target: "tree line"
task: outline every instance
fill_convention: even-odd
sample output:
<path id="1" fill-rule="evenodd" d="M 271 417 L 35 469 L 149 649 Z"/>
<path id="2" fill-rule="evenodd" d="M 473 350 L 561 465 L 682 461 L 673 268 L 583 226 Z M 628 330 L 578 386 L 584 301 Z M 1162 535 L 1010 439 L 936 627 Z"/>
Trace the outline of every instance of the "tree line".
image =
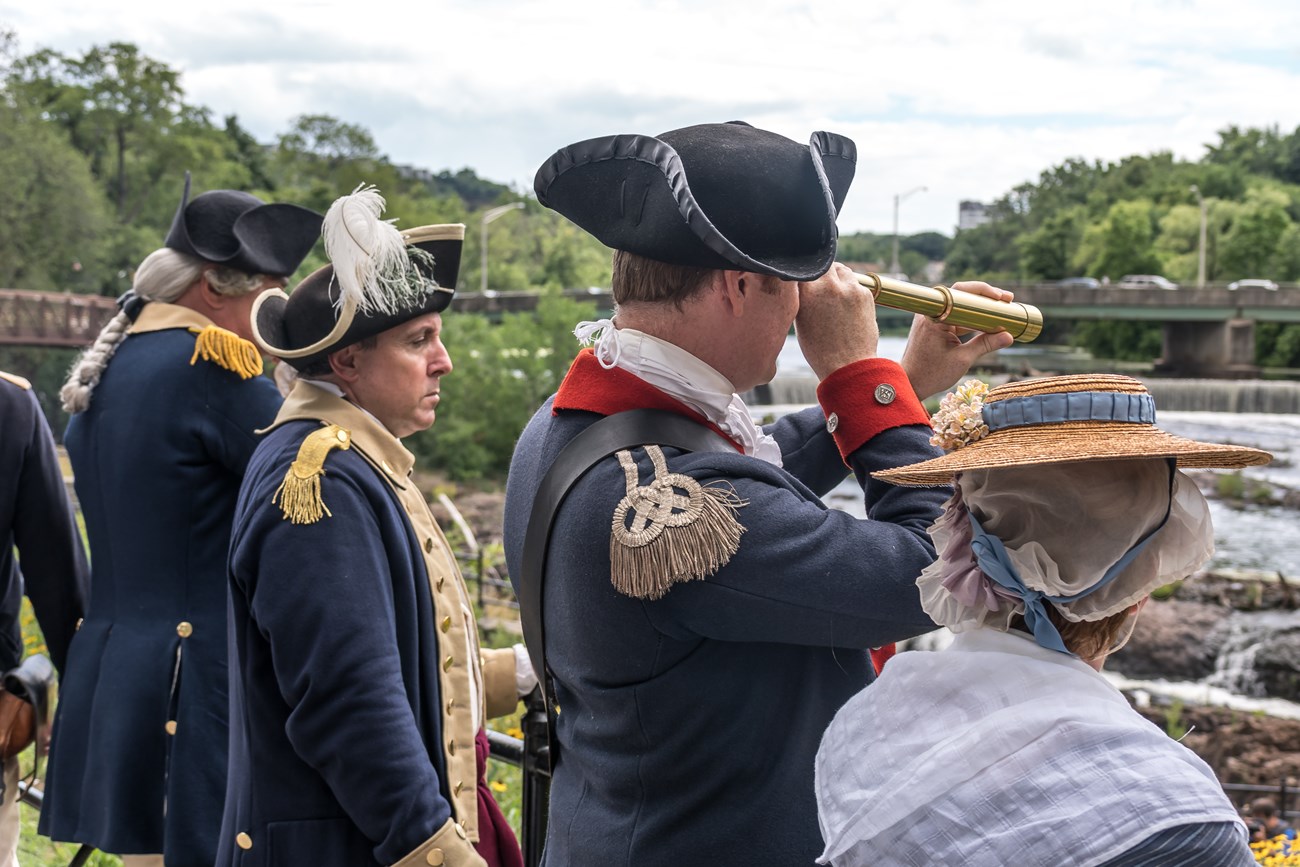
<path id="1" fill-rule="evenodd" d="M 460 221 L 469 226 L 461 268 L 461 289 L 480 286 L 481 217 L 488 209 L 510 202 L 525 204 L 491 228 L 487 283 L 494 291 L 539 290 L 549 295 L 574 287 L 608 286 L 611 254 L 601 244 L 521 191 L 477 176 L 471 168 L 436 171 L 392 163 L 365 127 L 323 114 L 294 116 L 270 143 L 259 142 L 232 114 L 216 121 L 210 109 L 186 100 L 181 73 L 123 41 L 72 54 L 43 49 L 22 54 L 15 33 L 0 30 L 0 189 L 0 287 L 117 295 L 129 288 L 133 269 L 164 238 L 181 195 L 184 172 L 192 172 L 194 190 L 234 188 L 324 211 L 335 198 L 364 182 L 379 186 L 401 227 Z M 1300 280 L 1300 133 L 1229 127 L 1198 161 L 1177 160 L 1169 153 L 1128 157 L 1116 163 L 1072 159 L 1044 171 L 1037 182 L 1019 185 L 991 205 L 989 223 L 948 237 L 932 231 L 899 238 L 901 269 L 918 276 L 928 261 L 945 261 L 948 281 L 978 277 L 994 283 L 1048 281 L 1076 275 L 1117 278 L 1126 273 L 1160 273 L 1185 284 L 1196 279 L 1201 196 L 1207 215 L 1206 266 L 1210 282 L 1265 276 L 1284 283 Z M 418 454 L 462 477 L 503 475 L 513 438 L 533 408 L 554 389 L 577 348 L 570 333 L 576 319 L 594 315 L 594 308 L 555 297 L 534 314 L 491 324 L 464 316 L 462 342 L 451 328 L 448 342 L 460 369 L 446 384 L 456 411 L 412 444 Z M 1078 324 L 1068 336 L 1101 357 L 1150 359 L 1160 352 L 1158 324 L 1104 322 Z M 57 429 L 63 420 L 51 403 L 73 354 L 67 351 L 10 350 L 0 354 L 0 364 L 34 376 Z M 1261 323 L 1257 330 L 1260 363 L 1300 368 L 1300 327 Z M 859 232 L 840 238 L 841 261 L 884 263 L 890 259 L 891 235 Z M 319 246 L 290 284 L 325 262 Z"/>

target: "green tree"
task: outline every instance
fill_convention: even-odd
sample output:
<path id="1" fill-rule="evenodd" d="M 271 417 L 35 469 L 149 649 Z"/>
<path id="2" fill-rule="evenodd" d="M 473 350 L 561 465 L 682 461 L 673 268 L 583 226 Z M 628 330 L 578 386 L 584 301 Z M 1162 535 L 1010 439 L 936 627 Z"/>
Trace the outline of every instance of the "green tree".
<path id="1" fill-rule="evenodd" d="M 1228 279 L 1266 276 L 1272 272 L 1281 239 L 1294 224 L 1288 213 L 1289 197 L 1279 189 L 1257 187 L 1247 193 L 1246 199 L 1220 243 L 1217 258 L 1219 271 Z"/>
<path id="2" fill-rule="evenodd" d="M 455 369 L 443 380 L 438 419 L 433 428 L 410 437 L 408 445 L 426 467 L 439 469 L 459 480 L 505 477 L 517 438 L 535 411 L 557 388 L 579 347 L 571 332 L 579 321 L 596 318 L 595 306 L 551 296 L 542 298 L 534 314 L 506 314 L 498 325 L 482 315 L 449 313 L 443 337 Z"/>
<path id="3" fill-rule="evenodd" d="M 1194 283 L 1199 269 L 1199 249 L 1200 210 L 1197 205 L 1182 204 L 1173 206 L 1159 221 L 1159 233 L 1154 244 L 1164 264 L 1165 275 L 1176 282 L 1187 284 Z M 1208 255 L 1209 243 L 1207 219 L 1207 280 L 1211 278 L 1211 263 Z M 1213 201 L 1207 201 L 1207 208 L 1213 210 Z"/>
<path id="4" fill-rule="evenodd" d="M 1021 271 L 1030 279 L 1057 280 L 1069 276 L 1073 273 L 1072 265 L 1086 224 L 1086 209 L 1081 205 L 1074 205 L 1058 211 L 1045 219 L 1039 227 L 1019 238 Z"/>
<path id="5" fill-rule="evenodd" d="M 1098 320 L 1077 322 L 1071 337 L 1071 342 L 1088 350 L 1093 357 L 1100 359 L 1139 361 L 1151 361 L 1160 357 L 1163 351 L 1163 328 L 1157 323 L 1116 320 Z"/>
<path id="6" fill-rule="evenodd" d="M 236 157 L 238 141 L 212 125 L 206 110 L 184 103 L 179 73 L 141 53 L 133 44 L 116 42 L 92 48 L 81 55 L 65 55 L 46 49 L 15 60 L 8 67 L 4 88 L 9 99 L 63 130 L 73 147 L 83 154 L 102 189 L 115 225 L 105 231 L 104 269 L 98 274 L 101 292 L 115 293 L 141 258 L 158 245 L 179 202 L 183 171 L 193 169 L 195 192 L 216 187 L 247 188 L 252 177 Z"/>
<path id="7" fill-rule="evenodd" d="M 1116 277 L 1130 273 L 1158 273 L 1162 267 L 1153 247 L 1155 231 L 1155 211 L 1151 202 L 1143 199 L 1118 202 L 1110 207 L 1104 220 L 1085 229 L 1074 264 L 1086 273 Z"/>
<path id="8" fill-rule="evenodd" d="M 71 146 L 62 130 L 44 121 L 32 110 L 0 98 L 0 187 L 7 191 L 0 199 L 0 287 L 39 290 L 94 292 L 97 288 L 94 276 L 105 256 L 104 240 L 107 218 L 103 200 L 83 156 Z"/>

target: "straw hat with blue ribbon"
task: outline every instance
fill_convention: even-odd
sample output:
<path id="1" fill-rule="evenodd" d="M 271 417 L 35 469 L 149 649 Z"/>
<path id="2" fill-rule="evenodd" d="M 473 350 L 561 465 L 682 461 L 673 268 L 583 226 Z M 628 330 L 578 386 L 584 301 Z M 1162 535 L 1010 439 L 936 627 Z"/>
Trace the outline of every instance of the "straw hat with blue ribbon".
<path id="1" fill-rule="evenodd" d="M 1071 654 L 1048 612 L 1050 607 L 1068 622 L 1098 621 L 1128 610 L 1158 586 L 1186 578 L 1205 563 L 1213 553 L 1213 529 L 1209 508 L 1197 485 L 1178 468 L 1236 468 L 1266 463 L 1272 456 L 1250 447 L 1198 442 L 1156 429 L 1154 400 L 1139 380 L 1115 375 L 1076 375 L 1015 382 L 984 391 L 980 383 L 968 382 L 946 399 L 935 419 L 935 442 L 955 449 L 942 457 L 873 474 L 892 483 L 921 486 L 953 483 L 956 490 L 929 531 L 939 556 L 916 580 L 923 608 L 936 622 L 958 632 L 974 628 L 1010 629 L 1018 615 L 1040 647 Z"/>
<path id="2" fill-rule="evenodd" d="M 981 402 L 982 421 L 988 432 L 976 429 L 979 438 L 938 458 L 873 473 L 874 477 L 899 485 L 928 486 L 947 484 L 961 471 L 1053 463 L 1131 458 L 1174 458 L 1179 468 L 1217 468 L 1232 469 L 1264 464 L 1271 460 L 1270 453 L 1250 447 L 1201 442 L 1170 434 L 1157 428 L 1154 400 L 1144 385 L 1134 378 L 1116 375 L 1090 374 L 1041 378 L 1008 383 L 991 388 Z"/>

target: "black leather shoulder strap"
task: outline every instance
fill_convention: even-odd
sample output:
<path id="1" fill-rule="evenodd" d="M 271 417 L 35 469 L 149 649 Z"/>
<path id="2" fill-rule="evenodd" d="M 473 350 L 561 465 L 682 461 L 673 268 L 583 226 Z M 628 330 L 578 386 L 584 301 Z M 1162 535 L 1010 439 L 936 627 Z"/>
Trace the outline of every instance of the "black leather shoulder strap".
<path id="1" fill-rule="evenodd" d="M 536 494 L 525 534 L 522 571 L 517 588 L 525 643 L 548 706 L 553 702 L 548 683 L 544 642 L 543 605 L 547 553 L 554 519 L 570 490 L 589 469 L 605 458 L 621 450 L 651 444 L 698 452 L 706 451 L 735 452 L 735 446 L 710 428 L 675 413 L 646 409 L 622 412 L 604 418 L 587 428 L 564 447 L 545 476 Z"/>

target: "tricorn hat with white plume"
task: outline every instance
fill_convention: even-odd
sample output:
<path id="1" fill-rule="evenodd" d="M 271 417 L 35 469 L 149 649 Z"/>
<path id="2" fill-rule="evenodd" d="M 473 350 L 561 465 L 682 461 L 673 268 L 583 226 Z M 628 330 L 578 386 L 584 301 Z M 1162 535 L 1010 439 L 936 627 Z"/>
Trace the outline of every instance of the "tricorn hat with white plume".
<path id="1" fill-rule="evenodd" d="M 430 225 L 399 231 L 390 220 L 383 220 L 384 199 L 373 186 L 361 185 L 351 194 L 337 199 L 326 213 L 322 233 L 330 263 L 307 277 L 289 294 L 276 290 L 262 294 L 252 311 L 254 337 L 263 350 L 301 370 L 326 357 L 332 352 L 426 314 L 445 310 L 455 290 L 465 229 L 463 224 Z"/>

